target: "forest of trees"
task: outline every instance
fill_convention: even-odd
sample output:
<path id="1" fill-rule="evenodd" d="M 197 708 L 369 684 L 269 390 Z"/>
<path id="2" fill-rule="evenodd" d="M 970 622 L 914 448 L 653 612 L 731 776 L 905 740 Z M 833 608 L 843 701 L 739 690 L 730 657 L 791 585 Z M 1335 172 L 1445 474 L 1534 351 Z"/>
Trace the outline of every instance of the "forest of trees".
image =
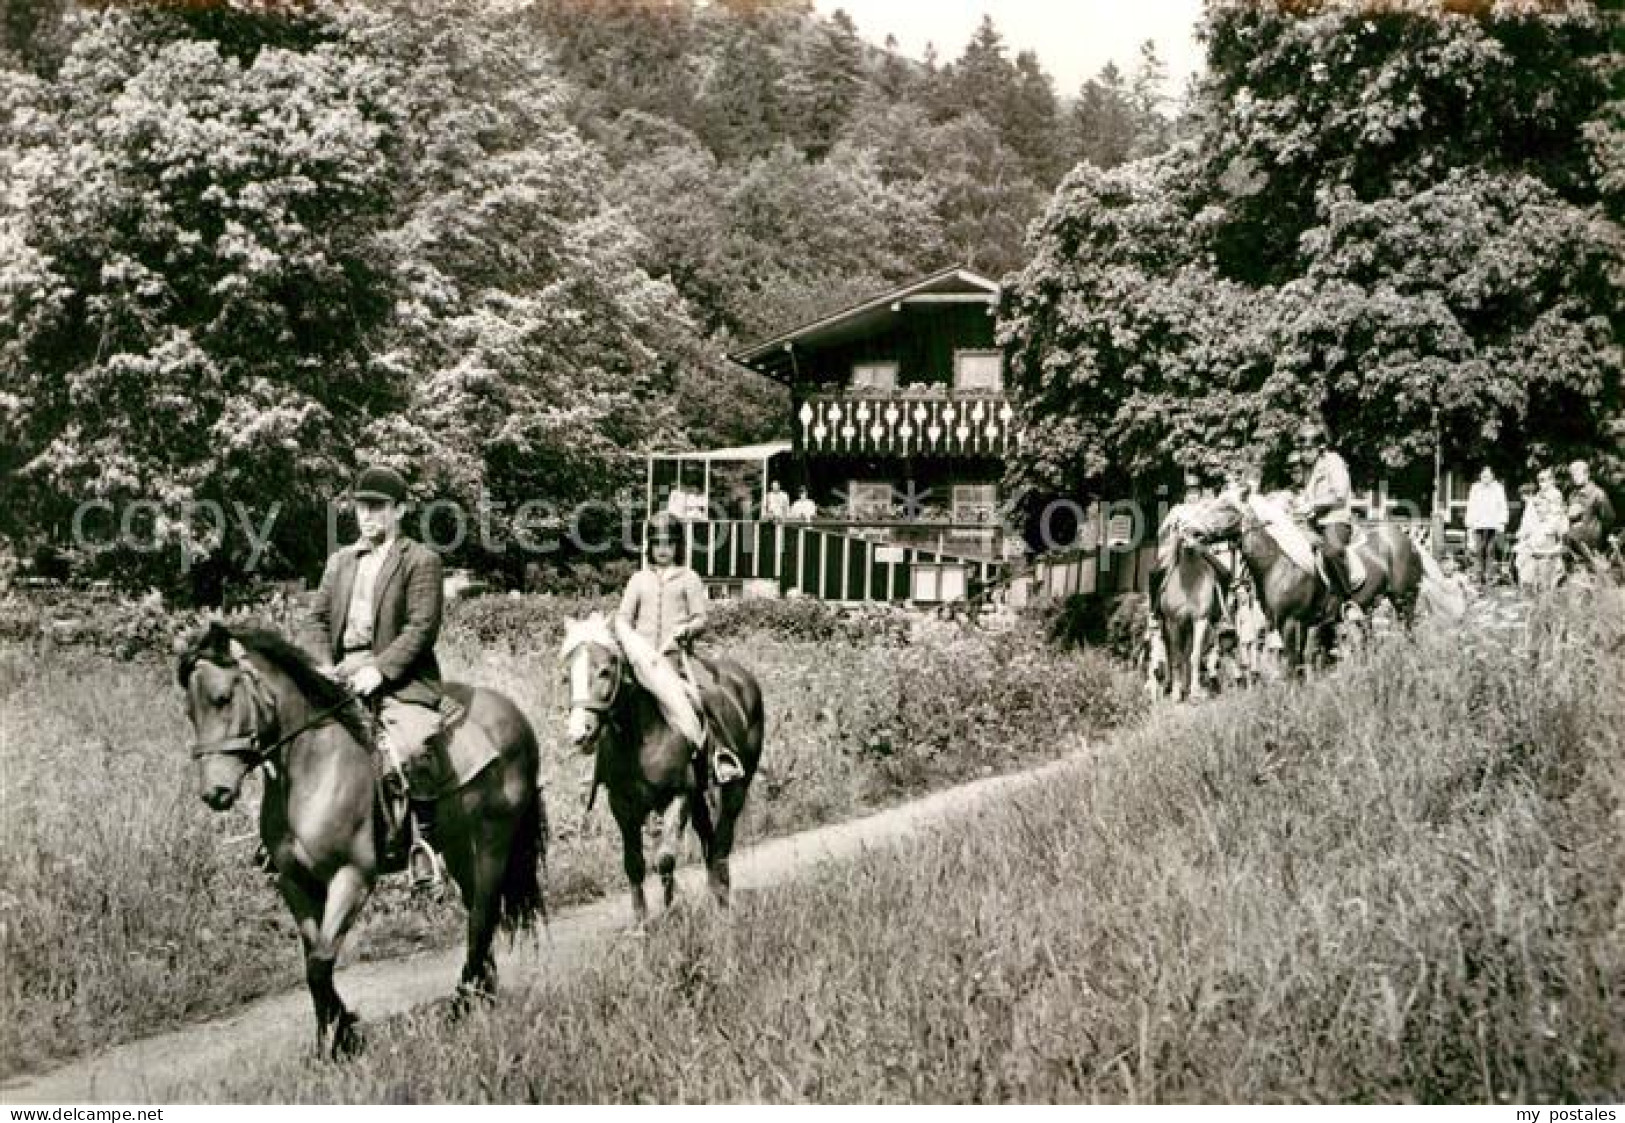
<path id="1" fill-rule="evenodd" d="M 0 533 L 18 549 L 64 537 L 84 501 L 142 502 L 165 551 L 98 550 L 74 560 L 85 574 L 173 584 L 180 549 L 240 565 L 245 545 L 181 517 L 190 502 L 282 504 L 268 571 L 307 575 L 320 564 L 322 508 L 364 458 L 407 465 L 422 496 L 513 506 L 539 496 L 561 508 L 635 487 L 642 448 L 737 443 L 779 433 L 784 406 L 774 387 L 721 361 L 727 349 L 954 261 L 997 276 L 1023 263 L 1023 237 L 1061 178 L 1080 158 L 1108 167 L 1164 149 L 1172 131 L 1166 76 L 1153 48 L 1064 98 L 1030 53 L 1012 55 L 989 19 L 953 61 L 915 60 L 863 43 L 843 13 L 822 19 L 800 0 L 544 0 L 492 14 L 420 0 L 264 14 L 264 5 L 106 6 L 33 0 L 0 17 L 0 371 Z M 516 561 L 500 541 L 495 555 L 460 559 L 488 567 Z"/>

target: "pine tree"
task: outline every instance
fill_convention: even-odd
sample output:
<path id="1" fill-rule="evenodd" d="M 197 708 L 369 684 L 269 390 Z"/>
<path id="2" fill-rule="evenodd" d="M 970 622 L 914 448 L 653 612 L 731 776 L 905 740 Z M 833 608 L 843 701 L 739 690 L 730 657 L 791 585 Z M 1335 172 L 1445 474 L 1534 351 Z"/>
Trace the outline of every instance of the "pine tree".
<path id="1" fill-rule="evenodd" d="M 888 34 L 885 41 L 883 52 L 872 81 L 876 95 L 887 103 L 895 103 L 912 97 L 916 83 L 916 77 L 908 61 L 902 57 L 900 45 L 894 34 Z"/>
<path id="2" fill-rule="evenodd" d="M 1073 135 L 1077 159 L 1103 169 L 1113 168 L 1135 157 L 1142 147 L 1138 116 L 1129 90 L 1116 64 L 1108 62 L 1096 77 L 1085 81 L 1072 111 Z"/>
<path id="3" fill-rule="evenodd" d="M 1023 51 L 1016 58 L 1014 83 L 1002 117 L 1002 131 L 1005 142 L 1024 160 L 1028 176 L 1048 189 L 1059 181 L 1068 164 L 1063 146 L 1059 142 L 1059 115 L 1053 80 L 1042 68 L 1034 51 Z"/>
<path id="4" fill-rule="evenodd" d="M 1137 135 L 1135 146 L 1135 156 L 1152 155 L 1166 148 L 1171 132 L 1171 123 L 1166 112 L 1168 69 L 1157 54 L 1154 40 L 1145 40 L 1139 48 L 1139 61 L 1132 80 L 1129 97 L 1134 112 Z"/>
<path id="5" fill-rule="evenodd" d="M 727 27 L 715 68 L 700 94 L 698 130 L 715 153 L 725 160 L 747 159 L 769 151 L 777 141 L 782 118 L 781 97 L 782 69 L 775 53 L 768 46 L 762 35 L 745 27 Z"/>
<path id="6" fill-rule="evenodd" d="M 851 17 L 838 8 L 827 22 L 813 23 L 796 72 L 787 77 L 784 94 L 785 116 L 792 139 L 809 154 L 819 159 L 828 152 L 856 106 L 863 87 L 863 49 Z"/>

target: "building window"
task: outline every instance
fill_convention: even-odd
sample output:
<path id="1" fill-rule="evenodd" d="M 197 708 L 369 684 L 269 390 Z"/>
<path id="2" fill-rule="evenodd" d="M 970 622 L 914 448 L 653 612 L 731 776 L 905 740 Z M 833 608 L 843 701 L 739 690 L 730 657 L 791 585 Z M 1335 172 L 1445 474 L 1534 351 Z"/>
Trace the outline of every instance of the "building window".
<path id="1" fill-rule="evenodd" d="M 963 564 L 951 563 L 917 563 L 911 567 L 911 599 L 923 603 L 937 603 L 961 601 L 965 599 L 967 586 L 967 568 Z"/>
<path id="2" fill-rule="evenodd" d="M 1003 389 L 1003 376 L 1002 353 L 996 350 L 961 350 L 954 353 L 954 386 L 956 390 L 976 392 L 1000 393 Z"/>
<path id="3" fill-rule="evenodd" d="M 854 363 L 851 386 L 855 390 L 886 391 L 896 389 L 900 365 L 895 360 Z"/>
<path id="4" fill-rule="evenodd" d="M 850 481 L 848 495 L 848 517 L 855 520 L 876 519 L 891 519 L 893 515 L 894 488 L 890 482 Z"/>
<path id="5" fill-rule="evenodd" d="M 954 524 L 983 524 L 987 526 L 987 530 L 965 529 L 956 529 L 953 533 L 954 538 L 973 539 L 991 542 L 995 534 L 995 525 L 997 514 L 997 484 L 954 484 L 951 489 L 951 517 Z"/>

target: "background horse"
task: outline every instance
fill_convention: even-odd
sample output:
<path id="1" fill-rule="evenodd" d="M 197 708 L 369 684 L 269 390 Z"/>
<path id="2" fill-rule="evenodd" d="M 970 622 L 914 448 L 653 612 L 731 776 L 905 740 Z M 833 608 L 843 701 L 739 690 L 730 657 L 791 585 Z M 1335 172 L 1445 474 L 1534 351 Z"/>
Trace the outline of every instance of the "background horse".
<path id="1" fill-rule="evenodd" d="M 266 764 L 259 833 L 276 867 L 278 889 L 295 919 L 304 949 L 307 983 L 315 1006 L 318 1048 L 337 1054 L 353 1047 L 355 1019 L 333 985 L 334 965 L 347 932 L 371 892 L 379 867 L 383 828 L 368 721 L 346 689 L 328 679 L 303 652 L 274 632 L 228 628 L 216 621 L 194 639 L 177 641 L 178 675 L 197 740 L 190 751 L 198 764 L 202 798 L 217 812 L 232 807 L 247 773 Z M 500 753 L 468 783 L 438 799 L 436 837 L 468 914 L 467 956 L 458 991 L 459 999 L 493 992 L 497 981 L 491 943 L 499 925 L 510 930 L 527 925 L 544 906 L 537 865 L 545 858 L 545 814 L 538 789 L 538 744 L 529 723 L 509 699 L 493 691 L 448 682 L 443 689 L 469 711 L 458 732 L 477 725 Z"/>
<path id="2" fill-rule="evenodd" d="M 1331 594 L 1320 576 L 1301 567 L 1282 550 L 1252 506 L 1247 490 L 1230 489 L 1204 505 L 1195 518 L 1194 531 L 1202 541 L 1237 541 L 1259 595 L 1259 602 L 1271 626 L 1280 632 L 1286 666 L 1294 673 L 1303 665 L 1308 634 L 1327 623 Z M 1357 534 L 1350 551 L 1358 552 L 1367 572 L 1364 582 L 1351 599 L 1369 615 L 1374 602 L 1386 596 L 1401 623 L 1408 628 L 1412 622 L 1425 567 L 1417 547 L 1403 529 L 1390 523 L 1366 528 L 1365 534 Z"/>
<path id="3" fill-rule="evenodd" d="M 703 755 L 697 760 L 690 740 L 671 725 L 659 701 L 638 681 L 607 619 L 598 614 L 583 621 L 568 622 L 560 654 L 570 686 L 569 738 L 581 753 L 595 753 L 595 781 L 604 784 L 622 839 L 624 868 L 629 882 L 635 919 L 641 926 L 649 917 L 642 887 L 646 875 L 642 830 L 650 813 L 662 814 L 662 836 L 655 863 L 662 879 L 664 905 L 671 906 L 675 891 L 675 870 L 683 829 L 690 817 L 702 847 L 711 893 L 726 908 L 730 889 L 729 863 L 736 827 L 763 750 L 765 723 L 762 695 L 757 679 L 729 658 L 695 660 L 706 672 L 700 694 L 708 716 L 709 736 L 721 738 L 737 755 L 746 775 L 740 780 L 717 789 L 715 810 L 706 797 Z"/>
<path id="4" fill-rule="evenodd" d="M 1215 564 L 1204 548 L 1190 539 L 1183 531 L 1175 529 L 1170 543 L 1165 544 L 1173 558 L 1162 579 L 1155 606 L 1163 637 L 1168 663 L 1168 694 L 1178 700 L 1203 697 L 1202 666 L 1212 632 L 1222 614 L 1222 588 Z"/>

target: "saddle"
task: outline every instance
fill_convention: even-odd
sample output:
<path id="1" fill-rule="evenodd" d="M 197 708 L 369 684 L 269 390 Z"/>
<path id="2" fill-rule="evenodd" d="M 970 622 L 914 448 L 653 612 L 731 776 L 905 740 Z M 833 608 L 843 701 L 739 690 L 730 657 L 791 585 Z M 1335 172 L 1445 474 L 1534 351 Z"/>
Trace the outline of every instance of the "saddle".
<path id="1" fill-rule="evenodd" d="M 468 708 L 447 693 L 439 701 L 439 730 L 427 740 L 424 752 L 406 768 L 401 768 L 388 745 L 386 734 L 375 718 L 370 724 L 375 775 L 375 818 L 381 834 L 380 873 L 404 871 L 415 836 L 414 818 L 409 812 L 410 801 L 434 801 L 469 784 L 500 755 L 496 745 L 480 725 L 468 722 Z"/>
<path id="2" fill-rule="evenodd" d="M 1266 532 L 1287 557 L 1302 569 L 1312 573 L 1322 582 L 1330 586 L 1322 551 L 1323 540 L 1318 532 L 1294 520 L 1283 506 L 1255 495 L 1252 499 L 1252 509 Z M 1354 535 L 1345 553 L 1351 591 L 1357 592 L 1363 588 L 1369 575 L 1367 568 L 1358 550 L 1369 538 L 1363 529 Z"/>

